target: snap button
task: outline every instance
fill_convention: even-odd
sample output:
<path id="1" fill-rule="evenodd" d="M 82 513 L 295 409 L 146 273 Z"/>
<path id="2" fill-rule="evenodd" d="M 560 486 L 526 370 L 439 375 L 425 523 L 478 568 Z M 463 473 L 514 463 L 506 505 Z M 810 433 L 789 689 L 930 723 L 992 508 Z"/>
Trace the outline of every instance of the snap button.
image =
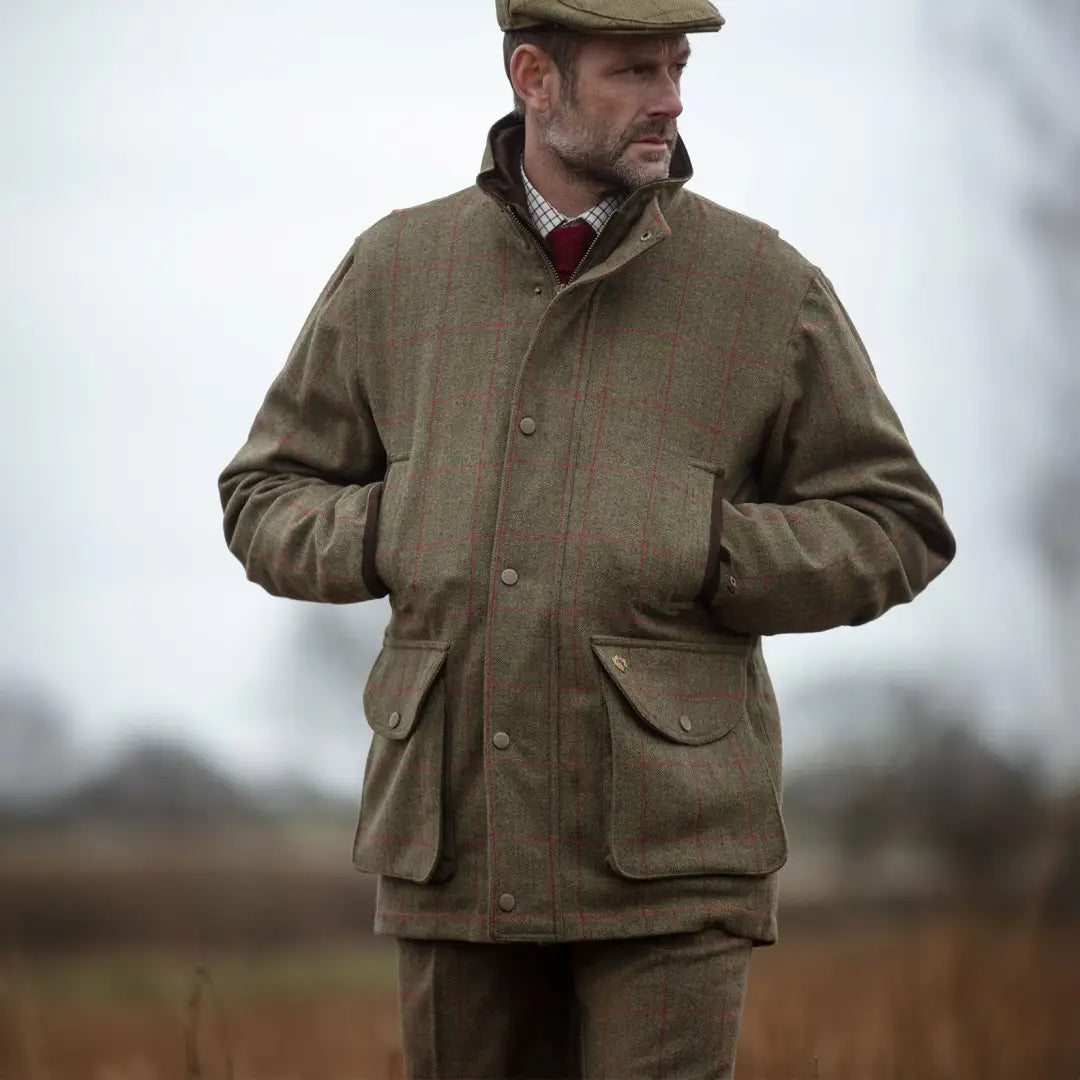
<path id="1" fill-rule="evenodd" d="M 646 242 L 652 238 L 652 231 L 647 230 L 641 234 L 640 238 L 641 242 Z"/>
<path id="2" fill-rule="evenodd" d="M 504 912 L 511 912 L 517 903 L 513 895 L 508 893 L 503 893 L 499 899 L 499 907 Z"/>
<path id="3" fill-rule="evenodd" d="M 500 750 L 506 750 L 510 744 L 510 738 L 508 734 L 504 732 L 497 732 L 493 738 L 493 743 L 496 748 Z"/>
<path id="4" fill-rule="evenodd" d="M 690 732 L 692 729 L 692 722 L 689 716 L 683 714 L 679 719 L 680 727 L 686 732 Z"/>
<path id="5" fill-rule="evenodd" d="M 536 422 L 530 417 L 525 417 L 520 422 L 520 430 L 526 435 L 532 435 L 536 429 Z"/>
<path id="6" fill-rule="evenodd" d="M 519 581 L 519 575 L 513 568 L 508 568 L 501 572 L 501 579 L 504 584 L 508 586 L 513 586 Z"/>
<path id="7" fill-rule="evenodd" d="M 543 291 L 543 287 L 539 285 L 536 285 L 533 290 L 536 295 L 542 295 Z"/>
<path id="8" fill-rule="evenodd" d="M 738 590 L 738 582 L 734 576 L 729 576 L 727 580 L 727 588 L 729 592 L 735 594 Z"/>
<path id="9" fill-rule="evenodd" d="M 393 711 L 388 718 L 388 726 L 391 728 L 395 728 L 400 725 L 401 718 L 400 714 L 396 711 Z"/>

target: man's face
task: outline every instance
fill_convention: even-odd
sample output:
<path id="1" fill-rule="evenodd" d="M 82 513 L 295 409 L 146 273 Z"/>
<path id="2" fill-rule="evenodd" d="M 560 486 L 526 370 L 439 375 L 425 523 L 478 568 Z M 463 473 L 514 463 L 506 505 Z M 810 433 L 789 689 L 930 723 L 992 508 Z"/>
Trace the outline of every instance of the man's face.
<path id="1" fill-rule="evenodd" d="M 691 51 L 685 35 L 658 37 L 597 37 L 584 40 L 578 53 L 573 83 L 563 83 L 549 113 L 540 120 L 538 129 L 541 140 L 569 172 L 607 188 L 633 189 L 668 177 L 677 135 L 677 118 L 682 111 L 680 80 Z"/>

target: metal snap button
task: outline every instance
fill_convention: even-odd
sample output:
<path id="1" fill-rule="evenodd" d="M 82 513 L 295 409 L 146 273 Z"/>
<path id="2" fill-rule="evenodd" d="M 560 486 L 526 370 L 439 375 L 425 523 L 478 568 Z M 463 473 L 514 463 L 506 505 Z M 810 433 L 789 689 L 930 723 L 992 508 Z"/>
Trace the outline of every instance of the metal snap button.
<path id="1" fill-rule="evenodd" d="M 501 572 L 501 579 L 504 584 L 508 586 L 513 586 L 519 581 L 519 575 L 513 568 L 508 568 Z"/>
<path id="2" fill-rule="evenodd" d="M 536 422 L 530 417 L 525 417 L 520 422 L 520 430 L 526 435 L 532 435 L 536 429 Z"/>
<path id="3" fill-rule="evenodd" d="M 680 727 L 686 732 L 690 732 L 693 726 L 690 717 L 686 715 L 682 715 L 679 719 Z"/>
<path id="4" fill-rule="evenodd" d="M 399 712 L 395 711 L 390 714 L 388 721 L 388 726 L 391 728 L 395 728 L 400 725 L 401 717 Z"/>
<path id="5" fill-rule="evenodd" d="M 499 899 L 499 907 L 504 912 L 511 912 L 516 905 L 516 901 L 513 895 L 508 893 L 503 893 Z"/>
<path id="6" fill-rule="evenodd" d="M 727 582 L 727 588 L 729 592 L 735 594 L 738 590 L 738 582 L 734 576 L 729 576 Z"/>
<path id="7" fill-rule="evenodd" d="M 640 238 L 641 242 L 646 242 L 652 238 L 653 232 L 647 230 L 641 234 Z"/>
<path id="8" fill-rule="evenodd" d="M 539 285 L 536 285 L 533 290 L 536 295 L 542 295 L 543 291 L 543 287 Z"/>
<path id="9" fill-rule="evenodd" d="M 496 748 L 500 750 L 506 750 L 509 746 L 511 741 L 509 735 L 505 732 L 497 732 L 493 738 L 493 743 Z"/>

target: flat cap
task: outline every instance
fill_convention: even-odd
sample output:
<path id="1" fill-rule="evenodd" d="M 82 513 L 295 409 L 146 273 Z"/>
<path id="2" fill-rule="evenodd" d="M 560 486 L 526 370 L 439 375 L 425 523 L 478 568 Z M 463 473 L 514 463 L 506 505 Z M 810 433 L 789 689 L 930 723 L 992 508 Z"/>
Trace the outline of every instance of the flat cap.
<path id="1" fill-rule="evenodd" d="M 709 0 L 496 0 L 498 23 L 503 31 L 523 29 L 539 25 L 554 23 L 576 31 L 595 34 L 662 34 L 718 31 L 725 21 L 723 17 Z"/>

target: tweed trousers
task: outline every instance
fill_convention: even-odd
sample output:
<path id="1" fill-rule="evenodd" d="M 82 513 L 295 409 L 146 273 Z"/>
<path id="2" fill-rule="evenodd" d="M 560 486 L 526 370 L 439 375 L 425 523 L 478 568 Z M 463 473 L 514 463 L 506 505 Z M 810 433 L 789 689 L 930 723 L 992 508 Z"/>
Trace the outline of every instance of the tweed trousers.
<path id="1" fill-rule="evenodd" d="M 690 933 L 639 938 L 548 944 L 516 943 L 488 944 L 448 940 L 398 938 L 399 996 L 406 1076 L 415 1080 L 632 1080 L 661 1077 L 667 1080 L 727 1080 L 732 1077 L 752 943 L 715 928 Z"/>

